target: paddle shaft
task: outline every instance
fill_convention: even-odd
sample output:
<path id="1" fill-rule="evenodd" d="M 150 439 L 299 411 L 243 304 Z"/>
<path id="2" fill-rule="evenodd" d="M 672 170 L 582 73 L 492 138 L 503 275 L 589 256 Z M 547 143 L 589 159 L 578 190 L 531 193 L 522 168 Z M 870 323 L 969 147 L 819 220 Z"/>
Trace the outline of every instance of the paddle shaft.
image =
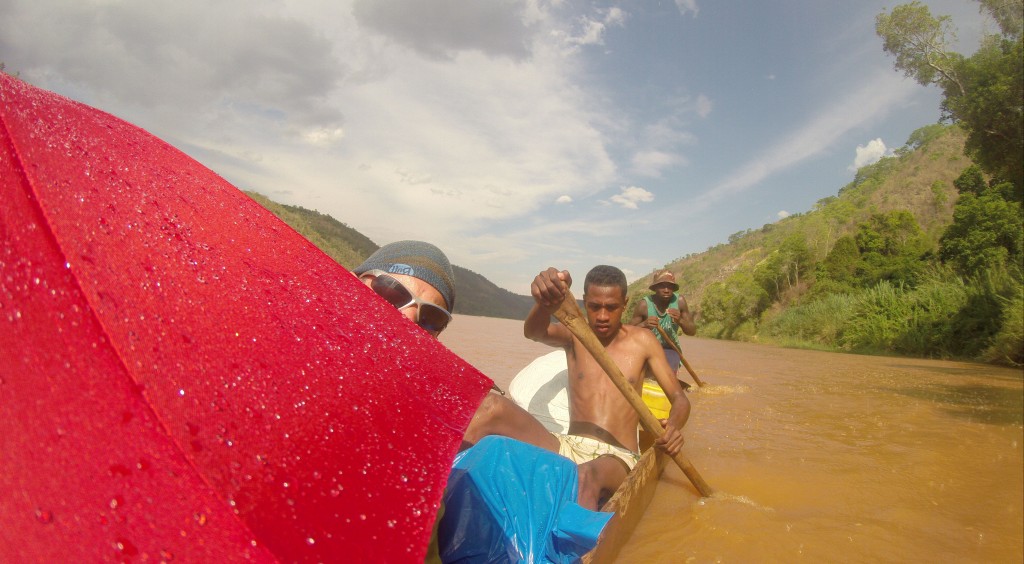
<path id="1" fill-rule="evenodd" d="M 704 387 L 706 384 L 702 381 L 700 379 L 686 360 L 681 351 L 671 339 L 669 335 L 660 324 L 656 325 L 656 326 L 663 339 L 679 356 L 682 363 L 699 387 Z"/>
<path id="2" fill-rule="evenodd" d="M 582 315 L 571 292 L 566 290 L 565 298 L 554 315 L 583 345 L 597 361 L 638 414 L 642 427 L 657 438 L 664 436 L 664 430 L 660 422 L 649 410 L 641 397 L 629 383 L 596 336 Z M 671 457 L 703 497 L 712 495 L 712 490 L 685 456 L 680 452 Z"/>

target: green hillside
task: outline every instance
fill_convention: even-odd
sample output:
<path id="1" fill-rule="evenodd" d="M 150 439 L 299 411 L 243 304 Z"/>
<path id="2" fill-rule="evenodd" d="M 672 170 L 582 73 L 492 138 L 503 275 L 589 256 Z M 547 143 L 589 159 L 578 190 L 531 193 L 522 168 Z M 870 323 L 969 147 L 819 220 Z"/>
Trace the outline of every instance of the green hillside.
<path id="1" fill-rule="evenodd" d="M 354 268 L 379 247 L 372 241 L 354 229 L 326 214 L 296 206 L 280 204 L 260 194 L 253 192 L 245 193 L 274 214 L 339 263 L 349 269 Z"/>
<path id="2" fill-rule="evenodd" d="M 873 214 L 901 210 L 911 211 L 933 248 L 937 247 L 940 234 L 952 221 L 952 210 L 958 196 L 953 182 L 971 162 L 963 155 L 964 135 L 958 128 L 933 125 L 914 132 L 909 142 L 894 155 L 859 170 L 851 183 L 840 189 L 837 195 L 820 199 L 811 211 L 792 215 L 777 222 L 735 233 L 729 237 L 729 242 L 669 262 L 665 266 L 676 274 L 682 292 L 693 305 L 699 305 L 706 289 L 712 284 L 724 282 L 730 275 L 752 269 L 780 249 L 787 240 L 801 239 L 805 242 L 812 264 L 822 261 L 840 237 L 854 233 L 858 225 Z M 649 276 L 630 286 L 631 293 L 644 291 L 649 281 Z M 806 287 L 807 281 L 794 281 Z"/>
<path id="3" fill-rule="evenodd" d="M 702 336 L 853 352 L 967 359 L 1014 365 L 1024 364 L 1024 287 L 1021 283 L 1024 240 L 1020 202 L 1011 183 L 985 179 L 977 166 L 963 154 L 966 136 L 958 126 L 932 125 L 918 130 L 896 154 L 857 171 L 854 180 L 835 195 L 820 200 L 811 211 L 730 236 L 729 242 L 668 263 L 689 302 Z M 631 285 L 632 304 L 648 292 L 649 276 Z"/>

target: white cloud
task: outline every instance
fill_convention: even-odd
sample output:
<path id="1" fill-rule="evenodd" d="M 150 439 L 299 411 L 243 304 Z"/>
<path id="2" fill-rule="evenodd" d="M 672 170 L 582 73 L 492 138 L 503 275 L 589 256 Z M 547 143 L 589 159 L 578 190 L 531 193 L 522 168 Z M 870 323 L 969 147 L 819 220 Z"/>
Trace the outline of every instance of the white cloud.
<path id="1" fill-rule="evenodd" d="M 776 75 L 774 74 L 768 74 L 766 77 L 767 81 L 768 80 L 774 81 L 776 79 Z"/>
<path id="2" fill-rule="evenodd" d="M 879 161 L 882 157 L 893 154 L 887 147 L 880 137 L 870 141 L 865 145 L 858 145 L 855 152 L 856 154 L 853 162 L 847 169 L 851 171 L 855 171 L 864 166 L 872 164 Z"/>
<path id="3" fill-rule="evenodd" d="M 335 128 L 312 128 L 305 131 L 302 136 L 306 141 L 312 145 L 325 146 L 336 142 L 340 140 L 344 137 L 344 131 L 341 127 Z"/>
<path id="4" fill-rule="evenodd" d="M 653 150 L 647 150 L 636 153 L 632 159 L 632 163 L 633 170 L 639 174 L 646 176 L 655 177 L 660 176 L 663 169 L 674 165 L 683 162 L 682 158 L 678 155 L 661 151 Z"/>
<path id="5" fill-rule="evenodd" d="M 605 19 L 606 24 L 611 25 L 616 25 L 621 26 L 625 24 L 626 17 L 626 13 L 618 7 L 611 7 Z"/>
<path id="6" fill-rule="evenodd" d="M 472 254 L 487 251 L 467 241 L 495 222 L 522 220 L 551 202 L 569 203 L 621 182 L 608 150 L 609 101 L 602 91 L 581 87 L 579 53 L 566 49 L 564 40 L 580 13 L 565 14 L 558 5 L 530 2 L 463 3 L 457 0 L 307 1 L 290 3 L 225 0 L 211 4 L 198 0 L 154 0 L 148 4 L 47 0 L 1 0 L 0 41 L 6 64 L 36 85 L 63 93 L 129 120 L 185 150 L 237 186 L 332 215 L 381 244 L 404 238 L 424 238 L 446 249 L 457 263 L 472 264 Z M 628 19 L 620 8 L 590 14 L 606 30 Z M 525 253 L 531 239 L 525 235 L 509 253 Z"/>
<path id="7" fill-rule="evenodd" d="M 735 104 L 747 104 L 757 92 L 727 92 L 715 76 L 695 84 L 691 73 L 663 73 L 653 81 L 624 78 L 623 64 L 673 69 L 674 49 L 653 49 L 644 26 L 629 26 L 647 7 L 606 8 L 586 2 L 503 0 L 468 5 L 462 0 L 217 0 L 152 0 L 142 3 L 119 0 L 0 0 L 0 52 L 6 65 L 32 83 L 102 109 L 141 126 L 198 159 L 237 186 L 330 214 L 381 244 L 415 237 L 439 244 L 456 263 L 470 267 L 508 288 L 549 256 L 594 257 L 597 251 L 630 254 L 609 232 L 638 226 L 658 230 L 662 214 L 714 223 L 710 205 L 758 188 L 763 179 L 836 150 L 838 142 L 868 138 L 862 129 L 925 89 L 895 73 L 870 32 L 858 35 L 864 53 L 834 41 L 835 55 L 857 60 L 883 58 L 885 80 L 863 74 L 858 65 L 830 63 L 864 90 L 846 86 L 822 94 L 837 82 L 816 66 L 795 69 L 772 88 L 802 87 L 790 100 L 810 110 L 803 124 L 765 109 L 763 123 L 732 150 L 721 151 L 721 136 L 735 130 Z M 679 0 L 666 6 L 675 22 L 694 32 L 699 0 Z M 730 66 L 732 52 L 709 52 L 694 44 L 693 58 L 717 57 Z M 746 149 L 763 136 L 762 125 L 778 135 L 766 148 Z M 814 112 L 814 101 L 827 95 L 835 106 Z M 674 241 L 644 252 L 675 253 Z M 548 230 L 566 234 L 556 244 Z M 603 197 L 605 206 L 585 205 Z M 608 221 L 630 215 L 621 225 Z M 756 96 L 757 103 L 778 98 Z"/>
<path id="8" fill-rule="evenodd" d="M 790 216 L 791 215 L 788 211 L 784 210 L 781 210 L 776 214 L 779 219 L 783 219 Z"/>
<path id="9" fill-rule="evenodd" d="M 697 97 L 697 111 L 698 115 L 702 118 L 707 118 L 710 114 L 712 110 L 712 103 L 710 99 L 706 95 L 702 94 Z"/>
<path id="10" fill-rule="evenodd" d="M 683 15 L 685 15 L 692 12 L 693 16 L 696 17 L 699 11 L 696 0 L 675 0 L 676 5 L 679 11 Z"/>
<path id="11" fill-rule="evenodd" d="M 661 177 L 668 168 L 689 164 L 683 153 L 683 147 L 696 143 L 696 137 L 686 129 L 687 119 L 695 106 L 694 101 L 687 97 L 673 97 L 666 102 L 664 111 L 658 112 L 659 118 L 654 122 L 644 126 L 631 160 L 631 171 L 638 175 L 650 177 Z"/>
<path id="12" fill-rule="evenodd" d="M 650 192 L 640 187 L 634 186 L 630 186 L 621 188 L 621 192 L 611 197 L 609 201 L 627 209 L 638 209 L 640 203 L 650 202 L 654 200 L 654 195 Z"/>
<path id="13" fill-rule="evenodd" d="M 430 58 L 452 59 L 459 51 L 474 50 L 493 56 L 506 56 L 521 61 L 529 56 L 532 30 L 528 19 L 523 17 L 523 9 L 520 4 L 511 2 L 462 2 L 458 0 L 354 0 L 351 12 L 362 27 L 372 29 Z"/>
<path id="14" fill-rule="evenodd" d="M 612 26 L 624 26 L 626 18 L 626 13 L 618 7 L 612 7 L 604 14 L 597 17 L 584 16 L 580 18 L 579 23 L 580 31 L 576 34 L 567 38 L 567 43 L 578 45 L 600 45 L 604 44 L 604 36 L 607 29 Z"/>

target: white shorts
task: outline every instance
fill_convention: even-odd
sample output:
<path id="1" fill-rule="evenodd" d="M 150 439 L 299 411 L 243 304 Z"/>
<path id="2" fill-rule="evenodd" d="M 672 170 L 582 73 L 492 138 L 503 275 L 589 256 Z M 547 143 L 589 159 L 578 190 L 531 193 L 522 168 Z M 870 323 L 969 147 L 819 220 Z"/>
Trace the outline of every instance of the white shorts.
<path id="1" fill-rule="evenodd" d="M 640 458 L 638 454 L 623 448 L 617 447 L 592 438 L 573 435 L 567 435 L 552 433 L 559 441 L 559 449 L 558 454 L 567 458 L 578 464 L 588 462 L 602 456 L 613 456 L 622 460 L 631 471 Z"/>

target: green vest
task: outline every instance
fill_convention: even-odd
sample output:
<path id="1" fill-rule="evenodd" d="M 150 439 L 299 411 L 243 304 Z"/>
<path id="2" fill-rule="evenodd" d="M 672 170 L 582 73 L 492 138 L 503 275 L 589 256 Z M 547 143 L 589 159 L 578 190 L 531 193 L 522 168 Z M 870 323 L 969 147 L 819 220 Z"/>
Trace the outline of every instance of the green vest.
<path id="1" fill-rule="evenodd" d="M 679 309 L 678 299 L 678 295 L 674 293 L 667 307 L 665 312 L 659 312 L 650 296 L 646 296 L 644 299 L 647 305 L 648 317 L 657 317 L 659 324 L 670 337 L 676 347 L 680 347 L 676 333 L 676 325 L 667 311 L 670 308 L 674 308 Z M 659 341 L 663 348 L 670 348 L 670 345 L 665 343 L 661 335 L 657 330 L 653 330 L 655 336 Z"/>

